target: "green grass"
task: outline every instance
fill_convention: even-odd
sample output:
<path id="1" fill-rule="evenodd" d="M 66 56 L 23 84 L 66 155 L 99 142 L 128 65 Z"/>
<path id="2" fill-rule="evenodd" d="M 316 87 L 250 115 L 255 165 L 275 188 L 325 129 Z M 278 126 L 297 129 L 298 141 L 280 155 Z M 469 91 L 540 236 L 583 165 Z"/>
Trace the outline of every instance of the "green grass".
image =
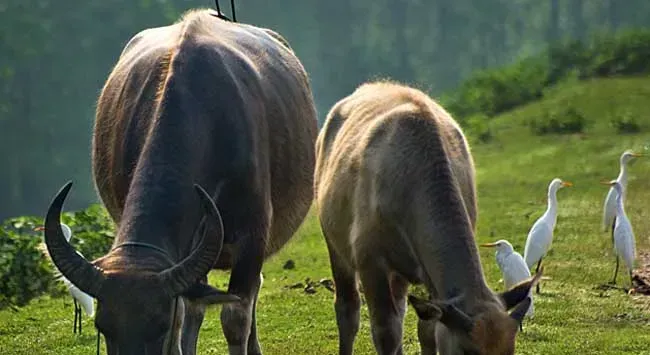
<path id="1" fill-rule="evenodd" d="M 491 120 L 489 126 L 495 138 L 488 144 L 472 144 L 478 172 L 479 207 L 478 242 L 507 239 L 522 253 L 528 229 L 545 208 L 547 185 L 555 176 L 573 182 L 576 186 L 559 191 L 559 215 L 552 252 L 545 260 L 547 274 L 551 279 L 543 282 L 541 295 L 535 297 L 536 317 L 525 324 L 525 332 L 518 335 L 517 354 L 650 354 L 650 297 L 629 296 L 620 291 L 602 291 L 594 288 L 611 277 L 614 261 L 608 236 L 600 231 L 601 207 L 607 188 L 599 184 L 599 180 L 614 178 L 618 172 L 618 157 L 624 149 L 643 150 L 650 142 L 650 80 L 646 78 L 600 80 L 554 88 L 542 101 L 523 107 Z M 293 240 L 263 267 L 265 279 L 258 306 L 258 327 L 265 354 L 333 354 L 337 352 L 337 335 L 333 307 L 333 294 L 320 286 L 313 295 L 287 286 L 309 279 L 331 278 L 326 249 L 315 216 L 311 213 Z M 72 301 L 67 297 L 52 298 L 47 296 L 35 300 L 17 312 L 8 309 L 0 312 L 0 354 L 90 354 L 94 352 L 95 335 L 91 320 L 84 316 L 84 335 L 72 335 Z M 650 159 L 638 159 L 632 166 L 626 208 L 635 230 L 639 248 L 650 248 Z M 528 119 L 540 116 L 544 110 L 571 105 L 587 118 L 587 128 L 582 134 L 533 136 L 527 124 Z M 219 307 L 209 309 L 199 340 L 200 354 L 223 354 L 227 352 L 219 321 Z M 617 135 L 609 125 L 610 120 L 621 115 L 635 117 L 642 126 L 642 132 L 634 135 Z M 495 291 L 503 290 L 492 250 L 481 250 L 481 258 L 488 282 Z M 355 344 L 356 354 L 374 353 L 370 338 L 367 310 L 364 305 L 360 331 Z M 404 349 L 406 354 L 418 354 L 414 312 L 409 310 L 405 322 Z M 214 285 L 225 286 L 227 274 L 214 272 L 211 276 Z M 285 271 L 282 266 L 289 258 L 295 262 L 295 269 Z"/>

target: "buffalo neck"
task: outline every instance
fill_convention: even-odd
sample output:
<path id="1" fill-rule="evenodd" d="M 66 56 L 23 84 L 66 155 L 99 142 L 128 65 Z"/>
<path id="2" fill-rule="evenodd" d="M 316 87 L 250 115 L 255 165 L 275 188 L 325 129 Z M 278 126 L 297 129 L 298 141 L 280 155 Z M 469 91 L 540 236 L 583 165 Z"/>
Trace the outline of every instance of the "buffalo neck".
<path id="1" fill-rule="evenodd" d="M 429 291 L 441 298 L 446 299 L 464 295 L 471 295 L 473 299 L 487 299 L 493 296 L 485 281 L 470 221 L 458 189 L 452 184 L 438 183 L 423 196 L 430 196 L 425 199 L 417 199 L 418 203 L 413 204 L 413 214 L 417 216 L 414 224 L 412 244 L 425 274 L 425 283 L 429 287 Z"/>
<path id="2" fill-rule="evenodd" d="M 172 257 L 177 259 L 188 252 L 194 232 L 199 222 L 199 202 L 193 187 L 194 168 L 197 164 L 196 159 L 192 159 L 192 144 L 181 127 L 159 124 L 154 127 L 137 164 L 127 197 L 115 244 L 126 242 L 148 243 L 167 251 Z"/>

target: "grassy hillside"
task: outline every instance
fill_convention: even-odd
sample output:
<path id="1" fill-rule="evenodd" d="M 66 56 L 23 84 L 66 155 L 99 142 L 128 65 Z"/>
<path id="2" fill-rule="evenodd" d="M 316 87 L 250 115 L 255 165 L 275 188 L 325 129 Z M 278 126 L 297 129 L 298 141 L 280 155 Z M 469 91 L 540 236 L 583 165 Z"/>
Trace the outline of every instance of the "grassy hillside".
<path id="1" fill-rule="evenodd" d="M 607 188 L 599 184 L 599 180 L 614 178 L 618 173 L 618 157 L 626 148 L 650 153 L 646 148 L 650 143 L 650 78 L 596 80 L 554 88 L 540 101 L 491 119 L 488 125 L 492 138 L 488 143 L 473 142 L 473 151 L 478 171 L 479 209 L 478 242 L 507 239 L 522 253 L 528 229 L 545 208 L 547 186 L 551 179 L 558 176 L 576 185 L 559 191 L 559 215 L 552 252 L 546 259 L 546 273 L 551 279 L 542 284 L 542 294 L 535 299 L 536 317 L 524 324 L 524 333 L 518 336 L 517 354 L 650 354 L 650 298 L 641 296 L 632 297 L 615 290 L 601 291 L 596 286 L 611 279 L 614 263 L 608 236 L 600 231 L 601 208 Z M 313 294 L 289 286 L 331 277 L 325 246 L 315 215 L 311 213 L 294 240 L 264 267 L 265 280 L 258 307 L 258 325 L 265 354 L 333 354 L 337 352 L 337 335 L 333 307 L 333 294 L 322 286 L 316 286 Z M 88 354 L 94 351 L 95 337 L 92 321 L 85 317 L 83 336 L 72 336 L 72 301 L 68 298 L 52 298 L 45 296 L 18 311 L 6 310 L 0 312 L 0 354 Z M 639 248 L 650 248 L 650 214 L 647 203 L 650 199 L 650 158 L 638 159 L 631 167 L 626 208 L 635 229 Z M 585 118 L 585 130 L 580 134 L 536 136 L 532 132 L 529 122 L 557 111 L 559 118 L 570 107 Z M 227 352 L 219 321 L 219 308 L 209 310 L 200 338 L 200 354 L 222 354 Z M 496 290 L 503 290 L 492 250 L 481 250 L 481 258 L 489 284 Z M 404 345 L 406 355 L 418 353 L 414 311 L 409 310 L 405 324 Z M 360 331 L 354 348 L 358 354 L 372 354 L 367 311 L 364 307 Z M 610 126 L 610 121 L 631 116 L 641 125 L 641 133 L 618 135 Z M 224 286 L 227 275 L 215 272 L 211 276 L 215 284 Z M 295 268 L 286 270 L 282 267 L 288 259 L 295 261 Z"/>

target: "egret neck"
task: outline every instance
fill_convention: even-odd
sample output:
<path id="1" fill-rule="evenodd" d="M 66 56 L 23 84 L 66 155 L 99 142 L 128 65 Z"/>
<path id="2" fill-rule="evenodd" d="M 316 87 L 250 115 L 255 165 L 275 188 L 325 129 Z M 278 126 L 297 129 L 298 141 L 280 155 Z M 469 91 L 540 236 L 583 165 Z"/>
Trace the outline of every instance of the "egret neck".
<path id="1" fill-rule="evenodd" d="M 620 172 L 616 180 L 620 183 L 622 190 L 622 194 L 626 193 L 625 192 L 625 188 L 627 184 L 627 177 L 628 179 L 627 172 L 627 162 L 620 161 Z"/>
<path id="2" fill-rule="evenodd" d="M 545 217 L 549 219 L 550 224 L 554 226 L 556 224 L 557 216 L 557 192 L 560 186 L 555 185 L 551 185 L 548 190 L 548 196 L 547 209 L 545 213 Z"/>
<path id="3" fill-rule="evenodd" d="M 616 215 L 618 216 L 622 216 L 625 214 L 623 202 L 623 192 L 621 184 L 617 185 L 611 187 L 615 189 L 617 193 L 616 202 L 616 210 L 617 208 Z"/>

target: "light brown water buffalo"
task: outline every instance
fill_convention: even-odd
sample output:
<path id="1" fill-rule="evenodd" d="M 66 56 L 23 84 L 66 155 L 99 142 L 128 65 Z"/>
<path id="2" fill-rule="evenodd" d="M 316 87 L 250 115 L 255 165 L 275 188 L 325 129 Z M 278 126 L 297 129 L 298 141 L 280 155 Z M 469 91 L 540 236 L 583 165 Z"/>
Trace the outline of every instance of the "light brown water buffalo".
<path id="1" fill-rule="evenodd" d="M 315 180 L 320 222 L 327 242 L 336 289 L 335 311 L 339 332 L 340 354 L 351 354 L 359 323 L 360 301 L 356 282 L 359 277 L 369 308 L 373 341 L 379 354 L 402 354 L 402 326 L 409 284 L 425 284 L 430 296 L 429 301 L 408 296 L 419 318 L 418 333 L 423 354 L 474 354 L 497 355 L 513 354 L 518 326 L 529 304 L 528 292 L 541 273 L 504 293 L 496 294 L 490 290 L 485 281 L 474 237 L 477 210 L 474 166 L 469 147 L 459 126 L 445 110 L 421 91 L 391 82 L 375 82 L 362 85 L 354 93 L 338 102 L 330 111 L 317 140 L 317 158 Z"/>
<path id="2" fill-rule="evenodd" d="M 71 186 L 67 184 L 53 202 L 47 215 L 45 238 L 52 259 L 64 276 L 98 301 L 95 324 L 106 340 L 108 354 L 194 354 L 206 305 L 224 303 L 221 314 L 222 326 L 231 354 L 261 354 L 256 328 L 255 309 L 263 261 L 282 247 L 301 224 L 313 199 L 314 145 L 317 133 L 316 113 L 308 77 L 301 63 L 284 39 L 272 30 L 225 21 L 209 10 L 195 10 L 187 13 L 174 25 L 144 30 L 130 40 L 106 82 L 98 101 L 92 151 L 94 180 L 101 198 L 119 228 L 109 254 L 91 263 L 81 258 L 65 240 L 58 224 L 60 209 Z M 212 268 L 232 269 L 227 293 L 207 285 L 207 273 Z"/>

